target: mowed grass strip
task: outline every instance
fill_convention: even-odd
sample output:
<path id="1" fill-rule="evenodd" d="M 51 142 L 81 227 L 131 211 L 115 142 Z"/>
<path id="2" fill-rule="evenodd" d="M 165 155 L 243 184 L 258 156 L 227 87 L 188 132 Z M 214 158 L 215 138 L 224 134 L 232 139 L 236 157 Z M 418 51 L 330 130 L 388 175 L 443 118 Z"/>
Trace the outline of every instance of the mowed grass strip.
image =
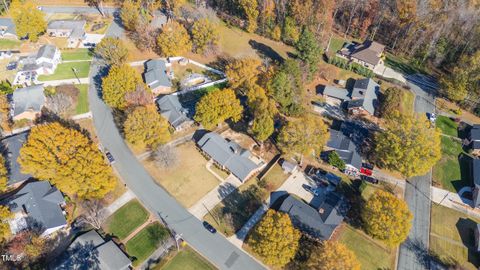
<path id="1" fill-rule="evenodd" d="M 123 206 L 114 213 L 107 219 L 106 224 L 106 231 L 121 239 L 125 238 L 138 227 L 144 223 L 148 218 L 149 214 L 147 210 L 136 200 L 132 200 Z"/>
<path id="2" fill-rule="evenodd" d="M 56 69 L 54 74 L 48 75 L 40 75 L 38 78 L 39 81 L 64 80 L 65 79 L 75 79 L 76 77 L 73 68 L 75 68 L 77 73 L 78 78 L 87 78 L 89 74 L 90 65 L 90 61 L 85 61 L 81 62 L 72 62 L 62 63 L 58 65 Z"/>
<path id="3" fill-rule="evenodd" d="M 444 116 L 438 116 L 435 123 L 438 128 L 440 129 L 443 134 L 455 137 L 459 136 L 458 135 L 458 124 L 453 120 L 448 117 Z"/>
<path id="4" fill-rule="evenodd" d="M 187 246 L 179 252 L 171 259 L 163 265 L 161 265 L 158 267 L 154 268 L 154 270 L 212 270 L 217 268 L 214 266 L 199 254 L 191 248 Z"/>
<path id="5" fill-rule="evenodd" d="M 7 39 L 0 39 L 0 49 L 3 50 L 14 49 L 18 49 L 20 46 L 21 42 L 17 40 Z"/>
<path id="6" fill-rule="evenodd" d="M 159 247 L 162 242 L 169 237 L 169 233 L 167 229 L 157 222 L 155 222 L 145 227 L 126 243 L 126 250 L 129 255 L 134 257 L 133 265 L 136 266 L 143 262 L 145 260 Z"/>
<path id="7" fill-rule="evenodd" d="M 88 89 L 89 85 L 87 84 L 82 84 L 75 86 L 79 89 L 79 93 L 77 103 L 75 110 L 76 110 L 76 114 L 81 114 L 86 113 L 89 111 L 88 94 Z"/>
<path id="8" fill-rule="evenodd" d="M 70 51 L 66 51 L 62 52 L 61 56 L 63 61 L 75 61 L 90 60 L 93 58 L 93 54 L 92 53 L 89 49 L 85 48 L 81 48 Z"/>
<path id="9" fill-rule="evenodd" d="M 433 168 L 433 179 L 436 184 L 452 192 L 456 192 L 464 186 L 470 185 L 469 168 L 469 159 L 465 156 L 461 156 L 467 154 L 463 151 L 461 142 L 449 137 L 441 136 L 442 158 Z"/>

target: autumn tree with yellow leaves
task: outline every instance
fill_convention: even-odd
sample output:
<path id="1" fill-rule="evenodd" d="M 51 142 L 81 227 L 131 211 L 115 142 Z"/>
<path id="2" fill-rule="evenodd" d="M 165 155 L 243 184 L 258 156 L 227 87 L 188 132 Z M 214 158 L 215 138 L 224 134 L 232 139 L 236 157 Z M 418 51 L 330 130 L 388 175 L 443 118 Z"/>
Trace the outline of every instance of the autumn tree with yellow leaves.
<path id="1" fill-rule="evenodd" d="M 128 50 L 126 46 L 120 38 L 116 37 L 105 37 L 97 44 L 94 50 L 95 55 L 103 60 L 106 64 L 111 65 L 119 65 L 123 64 L 127 61 L 128 55 Z"/>
<path id="2" fill-rule="evenodd" d="M 39 37 L 42 33 L 46 31 L 47 25 L 45 18 L 45 14 L 40 10 L 39 10 L 34 2 L 29 0 L 25 1 L 15 0 L 11 2 L 10 11 L 14 23 L 16 28 L 16 32 L 18 37 L 28 37 L 29 40 L 33 42 L 37 42 Z"/>
<path id="3" fill-rule="evenodd" d="M 264 141 L 269 138 L 274 131 L 274 117 L 278 112 L 275 101 L 267 96 L 266 92 L 263 88 L 256 84 L 252 84 L 247 93 L 247 103 L 250 113 L 253 117 L 252 125 L 250 131 L 256 139 L 260 141 Z"/>
<path id="4" fill-rule="evenodd" d="M 120 66 L 113 66 L 109 71 L 108 75 L 103 78 L 102 85 L 102 92 L 105 103 L 111 107 L 116 108 L 122 110 L 126 108 L 128 104 L 126 97 L 127 94 L 136 91 L 138 87 L 136 86 L 143 84 L 143 81 L 140 74 L 133 68 L 130 66 L 125 64 Z M 148 91 L 145 86 L 143 91 Z"/>
<path id="5" fill-rule="evenodd" d="M 441 158 L 441 138 L 440 132 L 435 128 L 431 128 L 427 120 L 424 116 L 418 116 L 405 115 L 395 112 L 389 118 L 386 123 L 384 131 L 378 132 L 375 137 L 375 155 L 377 164 L 381 167 L 400 172 L 407 178 L 414 176 L 426 174 Z"/>
<path id="6" fill-rule="evenodd" d="M 6 190 L 7 188 L 8 177 L 8 173 L 5 161 L 5 159 L 1 154 L 0 156 L 0 192 L 2 192 Z"/>
<path id="7" fill-rule="evenodd" d="M 219 41 L 219 31 L 217 26 L 208 19 L 204 18 L 205 19 L 200 19 L 194 22 L 191 31 L 194 46 L 197 53 L 204 53 L 210 47 L 216 46 Z"/>
<path id="8" fill-rule="evenodd" d="M 7 206 L 0 205 L 0 242 L 2 242 L 9 237 L 11 232 L 10 229 L 9 223 L 6 221 L 14 216 L 13 215 Z"/>
<path id="9" fill-rule="evenodd" d="M 230 119 L 235 122 L 239 121 L 242 117 L 243 109 L 238 98 L 236 97 L 235 92 L 231 89 L 225 89 L 223 90 L 217 90 L 209 93 L 202 97 L 196 106 L 194 119 L 203 125 L 207 129 L 212 129 L 225 120 Z"/>
<path id="10" fill-rule="evenodd" d="M 164 26 L 163 27 L 161 32 L 157 38 L 157 44 L 160 50 L 161 55 L 166 57 L 179 56 L 192 50 L 192 43 L 189 35 L 187 31 L 183 25 L 175 21 L 172 21 Z"/>
<path id="11" fill-rule="evenodd" d="M 171 137 L 168 123 L 157 111 L 154 105 L 147 106 L 136 107 L 135 110 L 129 114 L 124 124 L 124 132 L 127 141 L 137 146 L 144 147 L 154 148 L 169 141 Z"/>
<path id="12" fill-rule="evenodd" d="M 256 253 L 261 257 L 266 264 L 281 268 L 291 261 L 294 257 L 298 249 L 301 235 L 300 231 L 294 228 L 289 216 L 285 213 L 280 212 L 270 209 L 267 212 L 260 222 L 256 225 L 248 239 L 248 244 L 252 249 Z"/>
<path id="13" fill-rule="evenodd" d="M 256 81 L 258 76 L 260 72 L 259 68 L 261 64 L 260 60 L 252 58 L 242 58 L 240 59 L 234 59 L 227 64 L 225 70 L 226 75 L 229 83 L 232 88 L 237 89 L 242 86 L 252 84 Z"/>
<path id="14" fill-rule="evenodd" d="M 66 127 L 56 122 L 36 126 L 32 128 L 27 140 L 21 149 L 18 161 L 21 167 L 21 171 L 26 174 L 30 174 L 35 178 L 47 180 L 53 184 L 61 191 L 71 196 L 77 196 L 81 198 L 100 198 L 105 196 L 109 192 L 113 190 L 116 184 L 111 167 L 107 165 L 104 157 L 95 144 L 87 137 L 80 132 L 74 129 Z"/>
<path id="15" fill-rule="evenodd" d="M 413 217 L 406 202 L 385 191 L 378 190 L 367 201 L 362 209 L 361 216 L 364 226 L 365 232 L 375 238 L 382 240 L 390 246 L 395 246 L 403 242 L 407 237 L 411 227 L 411 221 Z"/>
<path id="16" fill-rule="evenodd" d="M 319 244 L 311 253 L 310 257 L 307 262 L 308 269 L 321 270 L 360 270 L 361 266 L 355 254 L 350 250 L 343 244 L 336 241 L 328 240 Z"/>

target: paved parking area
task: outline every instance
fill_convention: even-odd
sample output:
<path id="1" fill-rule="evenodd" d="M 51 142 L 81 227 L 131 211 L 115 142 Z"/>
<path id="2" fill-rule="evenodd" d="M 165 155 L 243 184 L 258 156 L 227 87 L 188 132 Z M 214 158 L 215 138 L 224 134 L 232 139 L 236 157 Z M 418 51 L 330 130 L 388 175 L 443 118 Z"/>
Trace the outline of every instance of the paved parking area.
<path id="1" fill-rule="evenodd" d="M 316 183 L 311 179 L 306 177 L 302 171 L 297 171 L 290 175 L 290 176 L 277 191 L 285 191 L 289 193 L 294 194 L 298 196 L 307 202 L 311 202 L 313 198 L 313 194 L 307 191 L 302 185 L 308 185 L 316 188 Z"/>

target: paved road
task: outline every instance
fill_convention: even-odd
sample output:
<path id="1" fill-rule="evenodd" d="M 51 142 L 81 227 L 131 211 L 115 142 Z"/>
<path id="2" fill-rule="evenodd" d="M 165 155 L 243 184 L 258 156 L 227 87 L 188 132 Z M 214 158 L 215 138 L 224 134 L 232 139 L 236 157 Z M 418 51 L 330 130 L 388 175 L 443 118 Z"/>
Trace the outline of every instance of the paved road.
<path id="1" fill-rule="evenodd" d="M 428 253 L 430 225 L 431 189 L 432 176 L 431 172 L 423 176 L 419 176 L 408 180 L 405 191 L 405 199 L 410 209 L 414 216 L 411 229 L 407 240 L 400 246 L 397 269 L 400 270 L 424 270 L 429 269 Z M 435 100 L 432 90 L 417 81 L 416 82 L 408 81 L 408 84 L 416 95 L 414 107 L 416 112 L 425 114 L 434 112 L 435 108 L 434 104 Z"/>
<path id="2" fill-rule="evenodd" d="M 190 245 L 218 267 L 222 269 L 263 269 L 265 268 L 240 249 L 236 247 L 219 234 L 211 234 L 203 228 L 201 221 L 194 217 L 161 187 L 150 176 L 125 144 L 115 125 L 110 109 L 106 106 L 97 94 L 98 89 L 95 84 L 94 78 L 99 74 L 101 67 L 95 59 L 91 69 L 90 79 L 92 79 L 89 91 L 90 110 L 92 111 L 97 134 L 103 146 L 109 150 L 116 159 L 114 167 L 120 174 L 127 185 L 145 205 L 150 210 L 162 218 L 165 222 L 185 239 Z M 122 28 L 114 22 L 107 31 L 107 36 L 119 36 L 123 34 Z"/>

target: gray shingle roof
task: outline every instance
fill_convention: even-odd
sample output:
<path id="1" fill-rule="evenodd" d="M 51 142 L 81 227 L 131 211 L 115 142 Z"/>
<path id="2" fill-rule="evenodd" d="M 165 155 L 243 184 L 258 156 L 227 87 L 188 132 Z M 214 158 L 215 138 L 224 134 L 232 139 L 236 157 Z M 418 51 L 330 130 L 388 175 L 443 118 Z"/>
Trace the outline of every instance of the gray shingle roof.
<path id="1" fill-rule="evenodd" d="M 242 181 L 246 180 L 250 173 L 259 167 L 248 158 L 251 154 L 249 151 L 242 148 L 237 144 L 231 141 L 229 142 L 216 133 L 211 132 L 204 135 L 198 142 L 199 147 L 214 160 L 222 166 L 229 170 L 230 172 Z"/>
<path id="2" fill-rule="evenodd" d="M 14 23 L 12 19 L 10 18 L 0 18 L 0 28 L 4 28 L 5 29 L 5 33 L 12 34 L 12 35 L 16 35 L 16 28 Z"/>
<path id="3" fill-rule="evenodd" d="M 63 214 L 60 206 L 64 201 L 63 195 L 58 191 L 56 187 L 51 186 L 48 181 L 41 181 L 37 182 L 32 182 L 27 184 L 13 195 L 7 199 L 8 204 L 12 212 L 25 211 L 30 219 L 44 230 L 51 228 L 53 228 L 67 224 L 66 220 Z"/>
<path id="4" fill-rule="evenodd" d="M 6 161 L 6 165 L 8 170 L 8 186 L 28 179 L 32 177 L 30 174 L 25 174 L 21 173 L 20 165 L 17 161 L 19 154 L 20 149 L 26 141 L 27 139 L 28 132 L 25 132 L 4 138 L 1 142 L 2 146 L 2 150 Z"/>
<path id="5" fill-rule="evenodd" d="M 331 236 L 334 230 L 340 225 L 344 218 L 343 214 L 341 212 L 340 208 L 343 202 L 342 198 L 335 193 L 330 192 L 326 194 L 325 198 L 320 204 L 318 211 L 314 208 L 290 195 L 283 201 L 278 210 L 289 215 L 295 227 L 304 232 L 314 237 L 324 240 L 328 240 Z"/>
<path id="6" fill-rule="evenodd" d="M 165 61 L 156 59 L 158 60 L 150 60 L 146 62 L 146 71 L 144 74 L 145 83 L 151 88 L 154 89 L 161 86 L 167 87 L 171 87 L 172 85 L 167 73 Z"/>
<path id="7" fill-rule="evenodd" d="M 128 258 L 112 240 L 106 242 L 96 231 L 92 230 L 77 237 L 73 243 L 69 247 L 60 259 L 60 263 L 53 268 L 56 269 L 62 269 L 85 270 L 89 269 L 110 270 L 124 270 L 129 269 L 131 262 Z"/>
<path id="8" fill-rule="evenodd" d="M 366 40 L 364 43 L 356 45 L 352 50 L 350 53 L 351 57 L 357 58 L 358 59 L 362 61 L 373 65 L 377 65 L 381 58 L 380 59 L 381 54 L 383 51 L 385 46 L 381 44 L 374 41 Z"/>
<path id="9" fill-rule="evenodd" d="M 361 107 L 374 116 L 376 106 L 378 105 L 378 95 L 380 88 L 376 82 L 369 78 L 365 79 L 361 79 L 356 81 L 353 89 L 351 94 L 352 98 L 362 98 L 356 100 L 350 101 L 347 108 Z"/>
<path id="10" fill-rule="evenodd" d="M 335 130 L 331 129 L 330 132 L 330 137 L 327 142 L 327 146 L 335 150 L 345 163 L 351 165 L 356 168 L 360 170 L 362 165 L 362 159 L 359 153 L 357 152 L 355 144 L 346 136 L 340 131 Z"/>
<path id="11" fill-rule="evenodd" d="M 44 88 L 42 84 L 33 86 L 17 89 L 12 93 L 13 110 L 12 115 L 16 116 L 28 110 L 31 110 L 36 112 L 40 112 L 45 103 Z"/>
<path id="12" fill-rule="evenodd" d="M 473 125 L 470 131 L 470 140 L 474 141 L 473 142 L 472 145 L 471 145 L 473 149 L 480 149 L 480 125 L 476 124 L 474 125 Z"/>
<path id="13" fill-rule="evenodd" d="M 83 20 L 53 20 L 48 23 L 47 30 L 62 30 L 66 29 L 71 30 L 70 38 L 74 38 L 78 39 L 83 37 L 85 34 L 84 27 L 87 21 Z"/>
<path id="14" fill-rule="evenodd" d="M 475 189 L 480 189 L 480 159 L 474 158 L 472 159 L 471 170 L 473 182 Z M 478 194 L 479 191 L 473 193 L 473 203 L 475 207 L 480 206 L 480 194 Z"/>
<path id="15" fill-rule="evenodd" d="M 182 106 L 177 95 L 167 95 L 158 99 L 156 102 L 160 111 L 160 114 L 169 121 L 170 124 L 175 128 L 179 127 L 184 123 L 191 120 L 187 117 L 188 113 L 188 110 L 182 107 Z"/>
<path id="16" fill-rule="evenodd" d="M 343 88 L 339 88 L 334 86 L 325 86 L 325 87 L 323 90 L 322 94 L 327 96 L 337 98 L 343 100 L 350 100 L 349 94 L 348 90 L 347 90 Z"/>
<path id="17" fill-rule="evenodd" d="M 42 58 L 52 59 L 53 61 L 55 53 L 57 49 L 56 46 L 50 44 L 46 44 L 46 45 L 41 46 L 37 54 L 36 58 L 38 59 L 44 57 Z"/>

